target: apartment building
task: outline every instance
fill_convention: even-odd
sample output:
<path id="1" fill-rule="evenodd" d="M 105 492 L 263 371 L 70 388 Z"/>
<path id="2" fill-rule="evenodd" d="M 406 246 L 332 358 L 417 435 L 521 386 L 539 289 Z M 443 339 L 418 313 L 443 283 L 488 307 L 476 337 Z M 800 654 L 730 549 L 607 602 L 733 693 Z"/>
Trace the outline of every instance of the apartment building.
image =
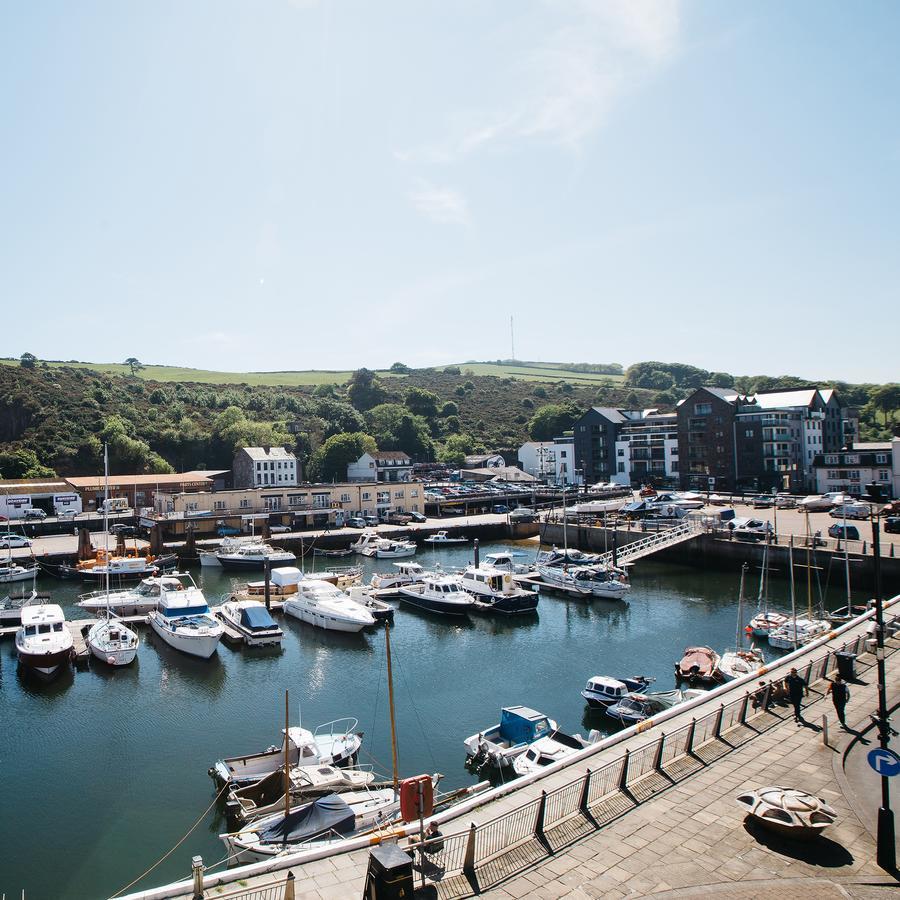
<path id="1" fill-rule="evenodd" d="M 621 410 L 626 420 L 621 424 L 615 445 L 616 459 L 616 469 L 609 480 L 627 486 L 650 483 L 658 486 L 677 483 L 679 476 L 679 454 L 677 413 L 661 413 L 654 409 L 640 411 Z"/>
<path id="2" fill-rule="evenodd" d="M 867 485 L 875 485 L 884 496 L 892 498 L 900 496 L 900 438 L 895 438 L 891 441 L 877 442 L 856 442 L 847 449 L 817 455 L 814 461 L 814 469 L 816 480 L 815 490 L 819 493 L 838 491 L 859 496 L 867 496 Z"/>
<path id="3" fill-rule="evenodd" d="M 268 486 L 297 486 L 300 474 L 295 454 L 283 447 L 247 447 L 236 451 L 233 462 L 233 482 L 235 488 L 254 488 Z"/>

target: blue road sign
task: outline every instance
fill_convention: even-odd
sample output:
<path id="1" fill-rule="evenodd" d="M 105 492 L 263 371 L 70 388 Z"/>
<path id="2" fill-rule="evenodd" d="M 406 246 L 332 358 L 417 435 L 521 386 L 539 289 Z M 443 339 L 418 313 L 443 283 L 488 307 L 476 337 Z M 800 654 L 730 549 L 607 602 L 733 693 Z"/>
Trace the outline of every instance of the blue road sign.
<path id="1" fill-rule="evenodd" d="M 871 768 L 880 775 L 890 777 L 900 775 L 900 758 L 893 750 L 877 748 L 869 751 L 867 755 L 867 760 Z"/>

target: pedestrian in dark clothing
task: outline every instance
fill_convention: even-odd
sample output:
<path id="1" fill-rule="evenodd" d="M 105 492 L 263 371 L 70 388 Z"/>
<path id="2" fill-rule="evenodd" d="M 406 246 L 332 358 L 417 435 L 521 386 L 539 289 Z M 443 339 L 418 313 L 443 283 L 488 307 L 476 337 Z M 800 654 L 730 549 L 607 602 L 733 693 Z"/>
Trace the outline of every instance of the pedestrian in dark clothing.
<path id="1" fill-rule="evenodd" d="M 829 686 L 828 691 L 831 695 L 841 726 L 846 730 L 845 713 L 845 708 L 850 696 L 849 686 L 843 680 L 839 674 L 836 674 L 833 682 Z"/>
<path id="2" fill-rule="evenodd" d="M 764 711 L 768 711 L 771 705 L 771 690 L 767 686 L 765 681 L 758 681 L 758 689 L 754 692 L 752 700 L 752 707 L 754 710 L 764 706 Z"/>
<path id="3" fill-rule="evenodd" d="M 802 721 L 802 716 L 801 705 L 804 694 L 808 694 L 808 688 L 807 683 L 798 673 L 796 668 L 791 668 L 790 673 L 785 680 L 788 692 L 789 698 L 794 708 L 794 715 L 795 721 Z"/>

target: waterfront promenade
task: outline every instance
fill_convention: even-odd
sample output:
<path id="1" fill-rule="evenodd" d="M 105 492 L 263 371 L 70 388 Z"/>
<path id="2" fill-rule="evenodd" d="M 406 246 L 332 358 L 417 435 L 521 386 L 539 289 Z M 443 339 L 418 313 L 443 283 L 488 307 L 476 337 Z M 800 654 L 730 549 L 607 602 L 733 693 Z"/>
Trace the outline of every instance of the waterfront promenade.
<path id="1" fill-rule="evenodd" d="M 452 898 L 475 895 L 503 898 L 526 896 L 574 898 L 633 895 L 691 896 L 727 889 L 730 896 L 765 896 L 784 891 L 784 878 L 795 879 L 790 896 L 869 896 L 867 885 L 890 883 L 874 862 L 873 823 L 855 779 L 872 777 L 857 766 L 842 770 L 850 736 L 838 731 L 823 676 L 833 673 L 835 650 L 847 645 L 862 652 L 848 715 L 851 726 L 862 726 L 875 706 L 874 658 L 865 649 L 867 623 L 860 623 L 798 659 L 801 674 L 810 674 L 811 690 L 804 711 L 805 725 L 796 725 L 786 706 L 767 712 L 751 709 L 744 686 L 726 687 L 713 698 L 540 778 L 520 781 L 515 789 L 477 808 L 463 806 L 441 816 L 446 848 L 427 867 L 431 897 Z M 780 783 L 803 788 L 823 797 L 840 812 L 838 822 L 815 845 L 792 847 L 748 826 L 733 797 L 742 789 Z M 360 849 L 294 866 L 294 897 L 316 899 L 361 897 L 369 851 Z M 273 900 L 284 896 L 285 870 L 209 885 L 205 896 Z M 899 639 L 888 641 L 888 698 L 900 699 Z M 189 896 L 175 887 L 145 892 L 144 897 Z M 825 746 L 820 728 L 823 714 L 830 722 L 829 746 Z M 783 667 L 776 667 L 766 677 L 783 677 Z M 851 760 L 866 748 L 857 746 L 849 750 Z"/>

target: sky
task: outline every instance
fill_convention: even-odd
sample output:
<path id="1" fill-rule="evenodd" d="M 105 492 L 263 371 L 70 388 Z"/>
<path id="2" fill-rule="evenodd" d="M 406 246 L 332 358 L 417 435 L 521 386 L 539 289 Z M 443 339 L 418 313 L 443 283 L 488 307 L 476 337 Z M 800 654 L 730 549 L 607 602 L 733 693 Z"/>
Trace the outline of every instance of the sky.
<path id="1" fill-rule="evenodd" d="M 735 373 L 878 381 L 899 380 L 900 188 L 900 5 L 892 0 L 723 3 L 712 0 L 283 0 L 33 3 L 0 0 L 0 295 L 5 313 L 0 355 L 116 362 L 132 356 L 153 363 L 237 371 L 434 365 L 511 357 L 510 316 L 515 318 L 515 358 L 571 362 L 679 361 Z"/>

